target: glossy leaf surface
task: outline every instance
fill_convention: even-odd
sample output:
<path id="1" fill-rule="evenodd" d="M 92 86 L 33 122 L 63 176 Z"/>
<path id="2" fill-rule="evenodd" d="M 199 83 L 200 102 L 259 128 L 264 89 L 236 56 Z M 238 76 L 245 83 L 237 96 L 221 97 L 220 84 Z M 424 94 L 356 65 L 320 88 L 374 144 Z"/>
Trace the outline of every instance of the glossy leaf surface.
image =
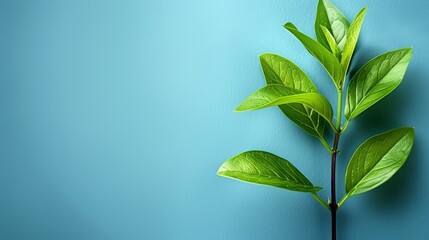
<path id="1" fill-rule="evenodd" d="M 296 65 L 289 60 L 280 56 L 273 54 L 267 53 L 260 56 L 260 61 L 267 84 L 282 84 L 288 87 L 307 93 L 319 93 L 316 87 L 307 75 Z M 285 115 L 305 131 L 311 135 L 318 137 L 323 137 L 324 127 L 324 120 L 319 114 L 303 104 L 299 103 L 292 103 L 285 105 L 280 105 L 279 107 Z"/>
<path id="2" fill-rule="evenodd" d="M 386 132 L 367 139 L 361 146 L 360 145 L 352 157 L 347 168 L 346 175 L 346 192 L 348 196 L 356 195 L 371 190 L 385 182 L 393 176 L 400 168 L 404 163 L 409 155 L 414 142 L 414 129 L 409 127 L 403 127 Z"/>
<path id="3" fill-rule="evenodd" d="M 334 83 L 337 88 L 339 87 L 339 83 L 343 80 L 343 69 L 341 65 L 336 56 L 332 54 L 329 50 L 316 41 L 306 35 L 302 33 L 291 23 L 287 23 L 283 26 L 292 33 L 305 47 L 323 66 L 326 70 L 330 76 Z"/>
<path id="4" fill-rule="evenodd" d="M 344 69 L 344 73 L 347 73 L 351 59 L 353 55 L 356 46 L 360 33 L 361 28 L 363 23 L 366 12 L 366 8 L 363 8 L 357 15 L 351 24 L 346 37 L 343 54 L 341 59 L 341 63 Z"/>
<path id="5" fill-rule="evenodd" d="M 330 104 L 326 98 L 320 94 L 316 93 L 305 93 L 301 91 L 278 84 L 271 84 L 258 90 L 252 94 L 241 103 L 236 109 L 236 111 L 244 111 L 255 110 L 273 106 L 284 105 L 282 104 L 298 103 L 302 104 L 310 108 L 316 112 L 324 118 L 329 122 L 331 122 L 333 114 L 332 108 Z"/>
<path id="6" fill-rule="evenodd" d="M 334 55 L 339 59 L 341 59 L 341 52 L 339 49 L 335 39 L 334 38 L 326 27 L 322 26 L 320 26 L 324 34 L 329 46 L 329 48 Z"/>
<path id="7" fill-rule="evenodd" d="M 322 187 L 315 187 L 299 170 L 286 160 L 271 153 L 260 151 L 249 151 L 240 154 L 230 159 L 222 164 L 217 173 L 218 175 L 252 183 L 272 186 L 295 191 L 308 192 L 314 192 L 319 191 Z"/>
<path id="8" fill-rule="evenodd" d="M 328 0 L 319 0 L 316 17 L 315 26 L 315 31 L 318 42 L 328 49 L 330 49 L 330 46 L 326 36 L 320 26 L 325 27 L 331 34 L 335 40 L 336 44 L 341 52 L 342 52 L 346 40 L 346 36 L 349 26 L 348 20 L 340 10 Z"/>
<path id="9" fill-rule="evenodd" d="M 345 115 L 348 120 L 354 118 L 371 106 L 389 94 L 401 83 L 411 58 L 412 52 L 411 48 L 397 50 L 383 54 L 371 60 L 366 64 L 355 74 L 351 80 L 347 91 L 347 95 L 345 107 Z"/>

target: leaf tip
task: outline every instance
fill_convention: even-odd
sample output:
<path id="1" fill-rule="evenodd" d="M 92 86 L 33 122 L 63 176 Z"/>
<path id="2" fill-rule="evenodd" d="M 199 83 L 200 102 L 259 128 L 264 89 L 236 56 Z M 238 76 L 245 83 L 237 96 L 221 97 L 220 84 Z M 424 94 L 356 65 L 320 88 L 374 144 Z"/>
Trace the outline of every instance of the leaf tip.
<path id="1" fill-rule="evenodd" d="M 273 54 L 266 52 L 259 55 L 259 57 L 260 60 L 263 60 L 267 57 L 271 55 L 273 55 Z"/>
<path id="2" fill-rule="evenodd" d="M 292 29 L 296 29 L 295 25 L 292 23 L 290 22 L 288 22 L 284 24 L 283 27 L 289 30 Z"/>
<path id="3" fill-rule="evenodd" d="M 368 7 L 366 6 L 360 10 L 356 17 L 356 18 L 360 18 L 364 19 L 366 15 L 367 9 Z M 353 22 L 355 21 L 354 19 Z"/>
<path id="4" fill-rule="evenodd" d="M 361 9 L 357 15 L 357 19 L 358 17 L 365 18 L 366 13 L 368 8 L 366 5 L 365 7 Z"/>
<path id="5" fill-rule="evenodd" d="M 246 110 L 241 106 L 243 105 L 239 105 L 238 107 L 233 110 L 233 112 L 242 112 Z"/>
<path id="6" fill-rule="evenodd" d="M 414 134 L 415 132 L 415 127 L 407 126 L 406 127 L 402 127 L 397 129 L 402 129 L 410 133 Z"/>
<path id="7" fill-rule="evenodd" d="M 218 176 L 225 176 L 226 168 L 224 166 L 224 162 L 219 168 L 216 173 Z"/>
<path id="8" fill-rule="evenodd" d="M 248 110 L 243 103 L 245 102 L 242 103 L 236 107 L 233 111 L 234 112 L 241 112 L 246 111 Z"/>
<path id="9" fill-rule="evenodd" d="M 401 51 L 406 53 L 407 54 L 412 54 L 413 52 L 413 48 L 411 45 L 410 47 L 399 49 L 395 51 Z"/>

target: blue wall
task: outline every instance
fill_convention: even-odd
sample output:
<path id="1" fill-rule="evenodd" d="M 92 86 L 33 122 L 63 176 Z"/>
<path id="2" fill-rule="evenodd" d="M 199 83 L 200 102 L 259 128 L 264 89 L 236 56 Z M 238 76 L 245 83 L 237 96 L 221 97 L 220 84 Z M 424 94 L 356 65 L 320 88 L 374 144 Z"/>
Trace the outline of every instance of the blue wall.
<path id="1" fill-rule="evenodd" d="M 276 108 L 244 113 L 232 113 L 233 109 L 249 94 L 265 84 L 258 62 L 258 55 L 265 52 L 278 53 L 293 60 L 304 69 L 327 97 L 335 103 L 333 86 L 324 70 L 281 25 L 290 20 L 313 37 L 313 24 L 317 1 L 280 0 L 266 1 L 229 0 L 141 1 L 97 1 L 93 0 L 53 1 L 10 1 L 0 2 L 0 239 L 9 240 L 32 239 L 80 239 L 84 240 L 135 239 L 159 240 L 182 239 L 329 239 L 330 214 L 314 201 L 310 195 L 242 183 L 216 176 L 215 172 L 222 162 L 240 152 L 251 149 L 267 150 L 289 159 L 316 184 L 329 186 L 329 156 L 319 142 L 301 131 Z M 353 151 L 365 138 L 395 127 L 407 125 L 416 127 L 416 142 L 409 160 L 393 179 L 371 193 L 349 199 L 339 213 L 339 239 L 427 239 L 429 212 L 429 167 L 427 142 L 429 113 L 428 77 L 429 35 L 427 31 L 429 20 L 427 1 L 357 1 L 335 0 L 350 20 L 364 6 L 369 6 L 352 72 L 373 56 L 392 49 L 414 46 L 414 55 L 403 84 L 393 93 L 354 121 L 342 140 L 339 168 L 339 196 L 343 194 L 343 172 Z M 320 193 L 326 199 L 329 193 L 327 189 Z"/>

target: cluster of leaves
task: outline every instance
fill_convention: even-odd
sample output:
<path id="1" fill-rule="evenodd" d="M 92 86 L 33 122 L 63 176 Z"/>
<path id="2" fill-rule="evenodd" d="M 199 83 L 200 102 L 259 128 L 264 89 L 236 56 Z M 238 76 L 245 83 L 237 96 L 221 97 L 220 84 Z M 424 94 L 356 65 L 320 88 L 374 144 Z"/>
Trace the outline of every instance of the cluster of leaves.
<path id="1" fill-rule="evenodd" d="M 341 11 L 328 0 L 319 0 L 315 25 L 316 40 L 299 31 L 292 23 L 287 23 L 283 26 L 297 38 L 311 55 L 317 59 L 326 70 L 333 82 L 338 94 L 336 124 L 333 120 L 334 113 L 330 102 L 319 92 L 314 84 L 302 69 L 288 59 L 269 53 L 260 55 L 260 61 L 267 85 L 253 93 L 238 106 L 236 111 L 243 111 L 254 110 L 274 106 L 278 106 L 284 114 L 305 132 L 319 139 L 325 148 L 332 154 L 332 149 L 324 138 L 324 131 L 326 122 L 335 134 L 341 135 L 346 129 L 350 121 L 393 91 L 402 81 L 412 54 L 412 48 L 399 49 L 382 54 L 372 59 L 358 70 L 350 79 L 348 83 L 344 108 L 342 102 L 342 95 L 350 64 L 360 33 L 366 12 L 366 8 L 362 9 L 350 23 Z M 402 127 L 373 136 L 360 145 L 351 158 L 346 171 L 345 180 L 346 195 L 340 201 L 339 206 L 349 197 L 371 190 L 390 179 L 405 162 L 412 148 L 414 140 L 414 129 L 409 127 Z M 322 188 L 314 185 L 295 167 L 288 161 L 271 153 L 260 151 L 247 151 L 236 156 L 223 163 L 218 171 L 218 175 L 252 183 L 267 185 L 295 191 L 308 192 L 315 196 Z M 342 111 L 347 121 L 341 126 Z M 320 198 L 316 198 L 326 207 L 329 207 Z"/>

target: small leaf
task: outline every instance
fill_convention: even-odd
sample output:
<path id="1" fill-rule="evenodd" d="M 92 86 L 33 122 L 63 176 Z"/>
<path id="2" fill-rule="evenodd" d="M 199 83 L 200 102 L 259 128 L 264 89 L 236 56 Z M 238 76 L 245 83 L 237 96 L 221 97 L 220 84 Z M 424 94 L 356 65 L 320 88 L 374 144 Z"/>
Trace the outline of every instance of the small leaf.
<path id="1" fill-rule="evenodd" d="M 297 39 L 301 41 L 301 42 L 310 53 L 321 63 L 328 73 L 333 81 L 338 90 L 340 86 L 339 84 L 342 80 L 344 76 L 343 75 L 343 69 L 340 63 L 336 57 L 328 50 L 319 43 L 306 35 L 302 33 L 291 23 L 287 23 L 283 26 L 292 33 Z"/>
<path id="2" fill-rule="evenodd" d="M 303 104 L 308 107 L 315 111 L 328 121 L 330 124 L 332 119 L 333 113 L 332 108 L 330 104 L 326 98 L 322 95 L 317 93 L 307 93 L 278 84 L 271 84 L 273 85 L 268 85 L 258 90 L 252 94 L 241 103 L 236 109 L 236 111 L 244 111 L 255 110 L 273 106 L 284 105 L 282 104 L 298 103 Z"/>
<path id="3" fill-rule="evenodd" d="M 345 115 L 348 120 L 350 120 L 354 118 L 371 106 L 389 94 L 401 83 L 411 58 L 412 52 L 411 48 L 397 50 L 383 54 L 371 60 L 366 64 L 354 75 L 349 84 L 345 107 Z"/>
<path id="4" fill-rule="evenodd" d="M 260 56 L 260 61 L 267 84 L 282 84 L 288 87 L 308 93 L 319 93 L 316 87 L 307 75 L 296 65 L 289 60 L 280 56 L 273 54 L 267 53 Z M 285 115 L 305 131 L 309 134 L 318 137 L 323 137 L 324 129 L 324 121 L 319 114 L 303 104 L 297 103 L 290 103 L 292 104 L 280 105 L 279 107 Z"/>
<path id="5" fill-rule="evenodd" d="M 262 151 L 249 151 L 240 154 L 230 159 L 222 164 L 217 173 L 218 175 L 252 183 L 272 186 L 295 191 L 308 192 L 316 192 L 322 189 L 321 187 L 316 187 L 296 168 L 288 161 L 275 155 L 274 154 Z"/>
<path id="6" fill-rule="evenodd" d="M 363 8 L 357 15 L 351 24 L 349 29 L 347 33 L 346 42 L 345 42 L 343 54 L 341 59 L 341 63 L 344 69 L 344 73 L 346 74 L 348 70 L 350 62 L 351 59 L 355 49 L 360 33 L 360 32 L 366 12 L 367 8 Z"/>
<path id="7" fill-rule="evenodd" d="M 351 196 L 366 192 L 371 190 L 382 184 L 392 177 L 401 167 L 404 163 L 409 155 L 414 142 L 414 129 L 409 127 L 402 127 L 372 137 L 367 140 L 360 146 L 358 148 L 352 157 L 347 168 L 346 175 L 346 196 Z"/>
<path id="8" fill-rule="evenodd" d="M 346 34 L 348 30 L 349 26 L 348 20 L 340 10 L 328 0 L 319 0 L 316 17 L 315 26 L 315 31 L 318 42 L 328 49 L 330 49 L 329 41 L 326 37 L 326 35 L 320 27 L 321 26 L 325 27 L 328 30 L 335 40 L 337 46 L 341 53 L 343 49 L 346 39 Z"/>
<path id="9" fill-rule="evenodd" d="M 326 27 L 322 26 L 320 26 L 323 32 L 328 43 L 330 49 L 333 54 L 339 59 L 341 59 L 341 53 L 334 38 Z"/>

